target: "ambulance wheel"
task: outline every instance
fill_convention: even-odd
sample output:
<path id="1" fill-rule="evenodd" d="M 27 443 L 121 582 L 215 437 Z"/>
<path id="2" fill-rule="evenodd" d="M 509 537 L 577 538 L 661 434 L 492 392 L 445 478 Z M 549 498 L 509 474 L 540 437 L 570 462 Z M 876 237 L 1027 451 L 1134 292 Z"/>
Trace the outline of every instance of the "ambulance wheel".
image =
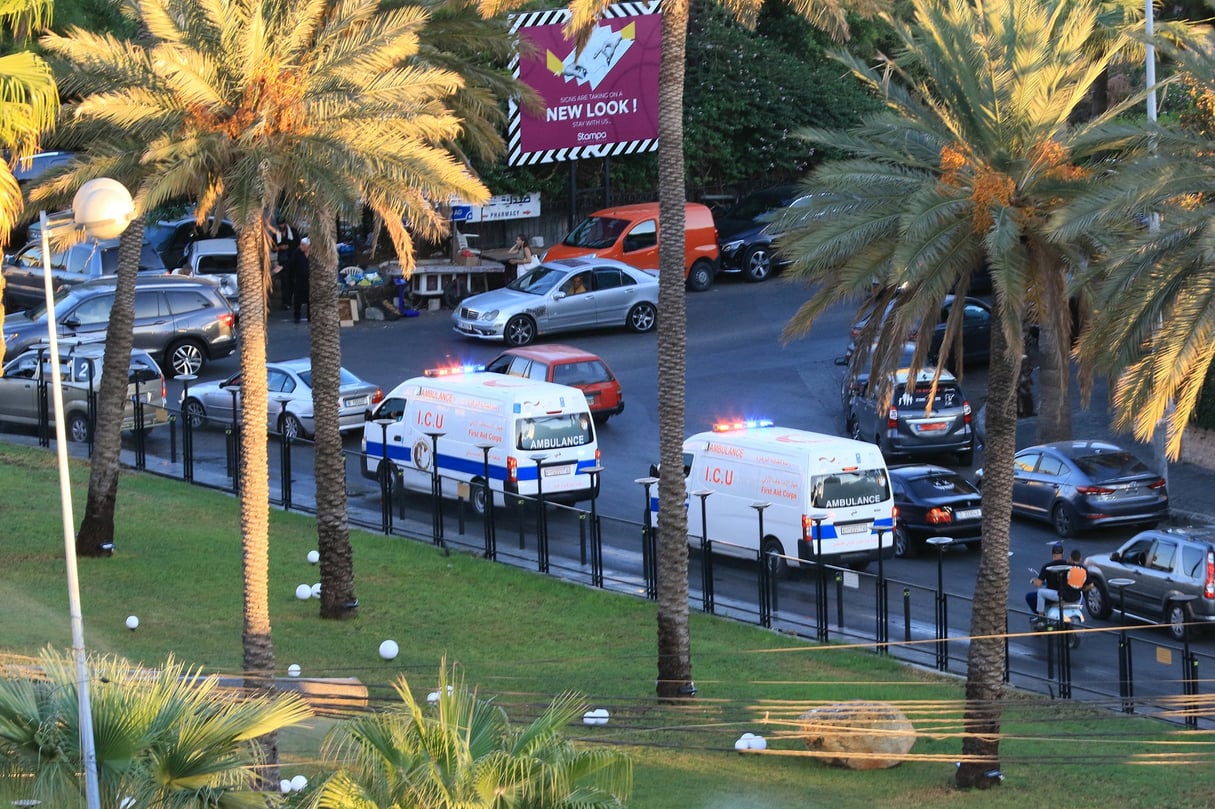
<path id="1" fill-rule="evenodd" d="M 474 478 L 471 484 L 470 493 L 470 501 L 473 512 L 480 516 L 485 516 L 487 509 L 487 489 L 483 480 L 479 478 Z"/>
<path id="2" fill-rule="evenodd" d="M 519 347 L 529 345 L 536 337 L 536 325 L 527 315 L 517 315 L 509 320 L 506 325 L 504 331 L 505 342 L 512 347 Z"/>
<path id="3" fill-rule="evenodd" d="M 768 568 L 769 575 L 775 579 L 784 579 L 788 577 L 789 573 L 788 563 L 784 556 L 784 550 L 779 540 L 774 537 L 766 537 L 762 545 L 763 562 Z"/>

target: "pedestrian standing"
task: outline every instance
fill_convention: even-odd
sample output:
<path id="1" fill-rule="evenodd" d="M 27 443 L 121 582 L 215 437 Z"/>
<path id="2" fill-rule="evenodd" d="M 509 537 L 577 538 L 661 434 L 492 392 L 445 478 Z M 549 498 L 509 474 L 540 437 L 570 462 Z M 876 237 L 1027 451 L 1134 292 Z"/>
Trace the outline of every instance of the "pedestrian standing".
<path id="1" fill-rule="evenodd" d="M 292 303 L 293 319 L 295 323 L 301 322 L 302 311 L 306 308 L 309 313 L 304 318 L 310 317 L 310 295 L 309 284 L 310 262 L 310 240 L 307 236 L 300 240 L 298 247 L 291 252 L 288 265 L 283 274 L 292 291 L 291 299 Z"/>
<path id="2" fill-rule="evenodd" d="M 280 214 L 273 225 L 267 224 L 267 231 L 271 239 L 271 247 L 276 265 L 274 273 L 280 280 L 281 304 L 283 309 L 291 308 L 293 295 L 291 273 L 287 271 L 292 255 L 297 250 L 296 234 L 284 216 Z"/>

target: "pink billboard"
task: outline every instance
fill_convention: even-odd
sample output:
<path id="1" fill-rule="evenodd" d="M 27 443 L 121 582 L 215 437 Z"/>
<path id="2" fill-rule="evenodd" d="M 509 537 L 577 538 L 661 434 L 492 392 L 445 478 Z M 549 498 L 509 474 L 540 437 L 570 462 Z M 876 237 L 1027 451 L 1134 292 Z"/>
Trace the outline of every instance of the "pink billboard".
<path id="1" fill-rule="evenodd" d="M 626 3 L 613 5 L 592 32 L 585 48 L 579 53 L 562 32 L 568 14 L 562 10 L 518 15 L 513 26 L 520 38 L 530 43 L 516 63 L 516 75 L 544 99 L 546 110 L 536 116 L 515 106 L 511 107 L 510 158 L 511 165 L 546 162 L 653 150 L 657 147 L 658 77 L 661 54 L 661 19 L 657 3 Z"/>

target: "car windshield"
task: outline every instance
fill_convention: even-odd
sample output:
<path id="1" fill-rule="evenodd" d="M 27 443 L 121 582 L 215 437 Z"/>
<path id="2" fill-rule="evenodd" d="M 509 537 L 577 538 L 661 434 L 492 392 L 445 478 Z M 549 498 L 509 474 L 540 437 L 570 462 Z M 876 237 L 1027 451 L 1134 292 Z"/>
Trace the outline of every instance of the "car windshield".
<path id="1" fill-rule="evenodd" d="M 55 305 L 55 310 L 57 314 L 74 305 L 76 301 L 82 297 L 82 294 L 73 289 L 69 289 L 56 295 L 54 299 Z M 46 317 L 46 303 L 41 303 L 27 311 L 26 315 L 30 320 L 37 321 Z"/>
<path id="2" fill-rule="evenodd" d="M 918 384 L 912 391 L 900 390 L 896 400 L 898 407 L 903 407 L 925 409 L 928 405 L 932 388 L 930 384 Z M 932 402 L 933 409 L 940 409 L 961 406 L 963 399 L 960 389 L 952 385 L 941 384 L 937 386 Z"/>
<path id="3" fill-rule="evenodd" d="M 890 497 L 890 493 L 886 470 L 882 469 L 869 469 L 850 472 L 842 472 L 826 475 L 814 476 L 811 481 L 812 487 L 812 505 L 816 508 L 828 509 L 880 503 Z"/>
<path id="4" fill-rule="evenodd" d="M 1131 475 L 1142 474 L 1149 471 L 1148 467 L 1135 456 L 1126 452 L 1109 452 L 1077 457 L 1075 462 L 1082 472 L 1092 480 L 1103 480 Z"/>
<path id="5" fill-rule="evenodd" d="M 591 420 L 588 412 L 519 419 L 518 424 L 517 449 L 522 450 L 545 450 L 588 445 L 592 441 Z"/>
<path id="6" fill-rule="evenodd" d="M 781 201 L 776 197 L 766 194 L 760 195 L 750 195 L 743 198 L 726 212 L 722 218 L 733 220 L 753 220 L 781 206 Z"/>
<path id="7" fill-rule="evenodd" d="M 584 220 L 573 229 L 562 242 L 564 246 L 583 248 L 605 248 L 613 245 L 628 226 L 628 220 L 592 216 Z"/>
<path id="8" fill-rule="evenodd" d="M 507 285 L 509 289 L 535 295 L 544 295 L 553 290 L 564 278 L 567 271 L 541 265 L 529 271 Z"/>
<path id="9" fill-rule="evenodd" d="M 961 476 L 950 474 L 936 474 L 934 475 L 915 478 L 908 481 L 908 488 L 917 498 L 931 499 L 947 495 L 978 495 L 978 490 Z"/>

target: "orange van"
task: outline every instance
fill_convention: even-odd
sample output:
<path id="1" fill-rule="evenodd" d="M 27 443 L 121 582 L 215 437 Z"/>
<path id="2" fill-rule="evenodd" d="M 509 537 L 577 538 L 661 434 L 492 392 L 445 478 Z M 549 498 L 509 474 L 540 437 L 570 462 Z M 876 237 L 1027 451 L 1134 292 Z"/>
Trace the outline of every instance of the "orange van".
<path id="1" fill-rule="evenodd" d="M 596 211 L 576 226 L 562 242 L 549 248 L 545 255 L 546 260 L 588 256 L 615 259 L 640 269 L 658 269 L 658 202 L 618 206 Z M 701 203 L 685 203 L 685 275 L 687 287 L 695 292 L 705 290 L 712 284 L 718 267 L 717 233 L 711 211 Z"/>

